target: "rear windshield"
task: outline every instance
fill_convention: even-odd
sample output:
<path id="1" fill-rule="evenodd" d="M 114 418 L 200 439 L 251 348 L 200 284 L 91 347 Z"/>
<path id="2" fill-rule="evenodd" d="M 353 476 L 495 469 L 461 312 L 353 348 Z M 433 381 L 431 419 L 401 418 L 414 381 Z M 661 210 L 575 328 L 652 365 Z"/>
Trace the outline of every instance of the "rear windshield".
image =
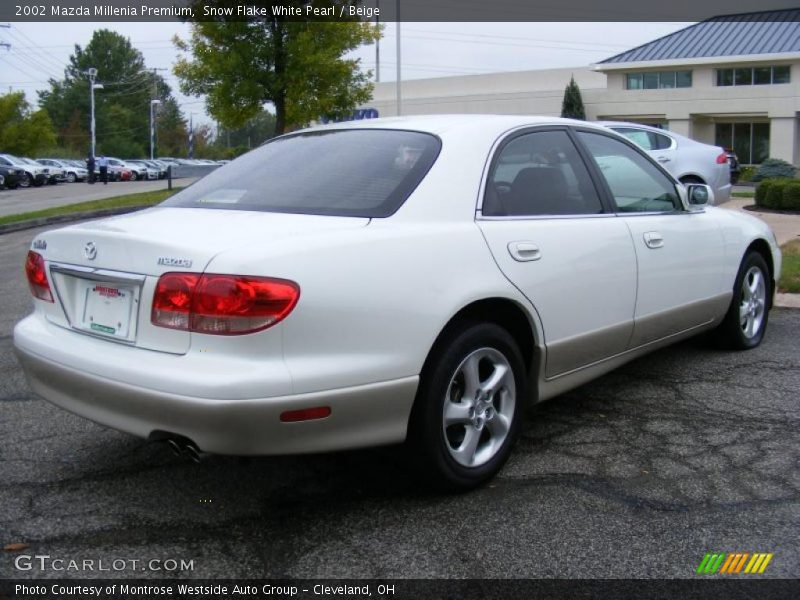
<path id="1" fill-rule="evenodd" d="M 438 155 L 441 145 L 437 137 L 425 133 L 396 130 L 362 129 L 304 133 L 278 138 L 218 169 L 164 202 L 163 206 L 224 209 L 376 218 L 390 216 L 401 206 L 427 173 Z"/>

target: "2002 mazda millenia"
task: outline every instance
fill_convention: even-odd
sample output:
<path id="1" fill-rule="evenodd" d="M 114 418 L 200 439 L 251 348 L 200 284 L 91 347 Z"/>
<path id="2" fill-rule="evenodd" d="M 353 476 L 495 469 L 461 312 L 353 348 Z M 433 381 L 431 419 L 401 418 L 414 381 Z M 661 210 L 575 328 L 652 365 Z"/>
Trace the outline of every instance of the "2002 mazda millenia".
<path id="1" fill-rule="evenodd" d="M 193 452 L 257 455 L 328 451 L 407 441 L 411 454 L 435 481 L 449 488 L 468 488 L 491 478 L 505 462 L 519 431 L 525 403 L 546 400 L 652 350 L 707 330 L 729 349 L 757 347 L 764 335 L 781 258 L 773 232 L 758 219 L 710 205 L 712 193 L 706 185 L 682 185 L 628 140 L 598 125 L 548 118 L 472 115 L 385 119 L 313 128 L 276 138 L 148 210 L 45 232 L 34 239 L 25 266 L 36 309 L 14 329 L 15 348 L 33 389 L 50 402 L 102 424 L 151 439 L 164 439 Z"/>

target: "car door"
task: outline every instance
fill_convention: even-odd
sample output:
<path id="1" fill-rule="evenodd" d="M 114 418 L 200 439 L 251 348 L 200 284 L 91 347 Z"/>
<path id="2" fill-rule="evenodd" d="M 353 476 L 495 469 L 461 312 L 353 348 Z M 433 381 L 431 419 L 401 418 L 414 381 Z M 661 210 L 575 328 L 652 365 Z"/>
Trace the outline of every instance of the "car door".
<path id="1" fill-rule="evenodd" d="M 712 216 L 705 211 L 693 212 L 684 209 L 676 182 L 633 146 L 609 134 L 583 130 L 576 135 L 593 159 L 620 220 L 628 227 L 636 252 L 638 280 L 634 330 L 630 346 L 636 347 L 710 322 L 718 311 L 724 284 L 720 266 L 724 261 L 724 247 L 722 233 Z"/>
<path id="2" fill-rule="evenodd" d="M 632 332 L 636 287 L 636 259 L 628 228 L 602 200 L 568 128 L 526 129 L 510 135 L 496 149 L 487 175 L 485 190 L 477 222 L 499 267 L 505 275 L 533 304 L 542 324 L 546 349 L 545 375 L 548 379 L 625 351 Z"/>

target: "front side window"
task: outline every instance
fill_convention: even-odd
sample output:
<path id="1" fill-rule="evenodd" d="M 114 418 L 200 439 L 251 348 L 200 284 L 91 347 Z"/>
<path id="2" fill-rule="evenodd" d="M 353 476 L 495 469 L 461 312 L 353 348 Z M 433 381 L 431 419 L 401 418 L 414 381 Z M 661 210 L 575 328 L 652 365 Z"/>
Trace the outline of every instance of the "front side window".
<path id="1" fill-rule="evenodd" d="M 619 212 L 624 213 L 649 212 L 669 212 L 680 210 L 681 203 L 674 183 L 649 160 L 624 143 L 605 135 L 587 132 L 578 132 L 579 136 L 591 154 L 607 183 Z"/>
<path id="2" fill-rule="evenodd" d="M 493 165 L 487 184 L 482 210 L 483 216 L 537 216 L 595 214 L 603 212 L 602 204 L 586 167 L 573 143 L 564 130 L 536 132 L 520 135 L 502 148 Z"/>
<path id="3" fill-rule="evenodd" d="M 277 138 L 211 173 L 164 202 L 165 206 L 376 218 L 390 216 L 402 205 L 425 176 L 437 157 L 441 147 L 440 139 L 430 134 L 412 131 L 371 129 L 335 129 L 324 131 L 304 133 Z"/>

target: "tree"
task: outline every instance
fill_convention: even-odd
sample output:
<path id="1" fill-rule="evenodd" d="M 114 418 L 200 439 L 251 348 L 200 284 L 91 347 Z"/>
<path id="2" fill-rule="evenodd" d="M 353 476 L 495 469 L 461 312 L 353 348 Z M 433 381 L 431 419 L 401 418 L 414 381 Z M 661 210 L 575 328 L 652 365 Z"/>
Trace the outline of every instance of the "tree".
<path id="1" fill-rule="evenodd" d="M 160 104 L 158 114 L 157 141 L 158 154 L 162 156 L 186 156 L 188 148 L 188 128 L 187 123 L 181 112 L 177 102 L 173 97 Z"/>
<path id="2" fill-rule="evenodd" d="M 573 76 L 565 89 L 561 114 L 561 118 L 569 118 L 582 120 L 586 120 L 586 116 L 580 90 Z"/>
<path id="3" fill-rule="evenodd" d="M 0 96 L 0 148 L 9 153 L 27 156 L 35 155 L 42 149 L 52 146 L 55 142 L 55 134 L 52 124 L 48 115 L 44 110 L 32 111 L 30 105 L 25 99 L 24 92 L 15 92 Z"/>
<path id="4" fill-rule="evenodd" d="M 85 73 L 90 67 L 98 70 L 97 80 L 104 88 L 95 92 L 95 112 L 97 148 L 98 153 L 127 157 L 149 155 L 149 136 L 150 100 L 156 98 L 161 100 L 160 108 L 177 109 L 169 87 L 163 78 L 148 71 L 142 54 L 124 36 L 109 30 L 102 29 L 94 31 L 86 48 L 76 45 L 61 81 L 50 79 L 50 89 L 39 92 L 39 104 L 49 114 L 56 128 L 59 146 L 84 156 L 88 150 L 90 137 L 89 126 L 90 103 L 89 98 L 89 80 Z M 179 126 L 174 120 L 169 127 Z"/>
<path id="5" fill-rule="evenodd" d="M 340 22 L 287 21 L 281 18 L 269 17 L 240 22 L 217 21 L 193 23 L 189 42 L 174 38 L 179 50 L 192 53 L 191 60 L 185 57 L 178 60 L 174 70 L 180 81 L 181 89 L 185 94 L 205 95 L 208 112 L 227 128 L 239 128 L 271 102 L 275 111 L 275 133 L 302 126 L 321 116 L 342 116 L 371 98 L 370 73 L 360 72 L 358 59 L 344 58 L 348 52 L 366 43 L 372 43 L 380 36 L 379 30 L 371 24 L 356 21 Z M 202 6 L 231 6 L 230 0 L 194 0 L 195 10 L 202 12 Z M 309 4 L 331 6 L 349 4 L 346 0 L 323 1 L 290 2 L 299 6 Z M 269 9 L 271 2 L 258 0 L 248 3 Z"/>
<path id="6" fill-rule="evenodd" d="M 219 133 L 216 142 L 221 145 L 227 148 L 240 148 L 251 149 L 256 147 L 275 135 L 275 130 L 276 120 L 275 115 L 266 110 L 262 110 L 241 127 L 234 129 L 223 128 Z"/>

